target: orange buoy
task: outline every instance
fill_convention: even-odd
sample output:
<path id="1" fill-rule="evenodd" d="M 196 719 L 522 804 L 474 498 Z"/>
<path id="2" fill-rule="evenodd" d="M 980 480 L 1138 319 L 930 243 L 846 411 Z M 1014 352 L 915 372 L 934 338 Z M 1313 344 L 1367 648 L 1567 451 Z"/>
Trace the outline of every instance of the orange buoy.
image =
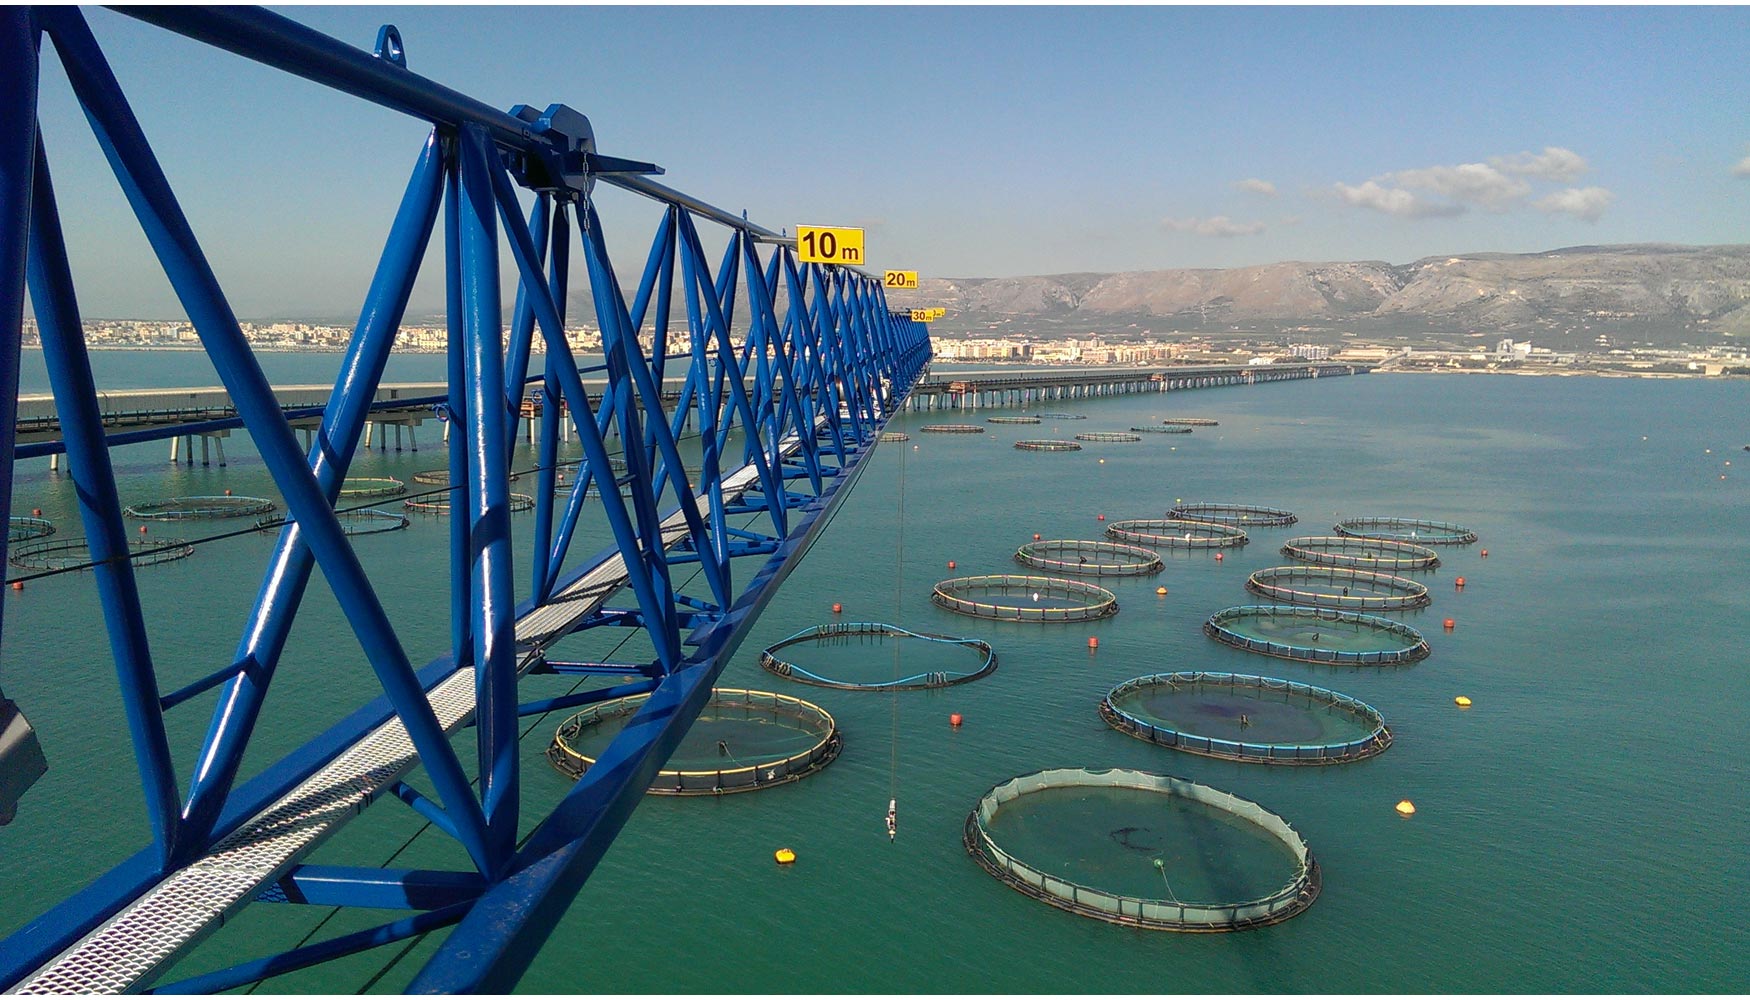
<path id="1" fill-rule="evenodd" d="M 1454 630 L 1456 624 L 1455 620 L 1451 618 L 1446 618 L 1443 623 L 1443 628 L 1448 631 Z"/>
<path id="2" fill-rule="evenodd" d="M 837 602 L 832 604 L 832 610 L 834 614 L 842 613 L 842 604 Z"/>
<path id="3" fill-rule="evenodd" d="M 1041 539 L 1041 534 L 1037 533 L 1033 533 L 1033 540 L 1037 541 Z"/>
<path id="4" fill-rule="evenodd" d="M 40 517 L 42 516 L 42 512 L 41 508 L 33 508 L 33 516 Z"/>
<path id="5" fill-rule="evenodd" d="M 232 496 L 232 489 L 225 489 L 225 496 Z"/>
<path id="6" fill-rule="evenodd" d="M 952 570 L 956 568 L 956 561 L 950 560 L 947 564 L 948 569 Z"/>
<path id="7" fill-rule="evenodd" d="M 1157 596 L 1166 596 L 1168 593 L 1168 589 L 1162 585 L 1161 587 L 1157 587 L 1156 592 Z"/>
<path id="8" fill-rule="evenodd" d="M 961 713 L 955 712 L 956 713 L 951 713 L 949 719 L 951 726 L 956 727 L 960 727 L 963 722 L 963 717 Z"/>
<path id="9" fill-rule="evenodd" d="M 12 589 L 16 591 L 22 591 L 24 588 L 23 581 L 14 581 L 12 584 Z"/>
<path id="10" fill-rule="evenodd" d="M 139 529 L 139 534 L 144 535 L 148 533 L 148 527 L 145 525 L 141 525 Z"/>
<path id="11" fill-rule="evenodd" d="M 1414 815 L 1417 809 L 1410 800 L 1406 799 L 1400 801 L 1394 808 L 1401 816 L 1408 817 Z"/>
<path id="12" fill-rule="evenodd" d="M 1480 555 L 1483 559 L 1488 557 L 1488 550 L 1485 548 L 1480 551 Z"/>
<path id="13" fill-rule="evenodd" d="M 1460 576 L 1455 579 L 1455 589 L 1462 590 L 1465 586 L 1465 577 Z"/>
<path id="14" fill-rule="evenodd" d="M 1219 562 L 1224 560 L 1224 554 L 1218 552 L 1215 554 L 1214 559 Z"/>
<path id="15" fill-rule="evenodd" d="M 1089 637 L 1087 643 L 1089 649 L 1097 649 L 1099 645 L 1099 641 L 1097 637 Z"/>

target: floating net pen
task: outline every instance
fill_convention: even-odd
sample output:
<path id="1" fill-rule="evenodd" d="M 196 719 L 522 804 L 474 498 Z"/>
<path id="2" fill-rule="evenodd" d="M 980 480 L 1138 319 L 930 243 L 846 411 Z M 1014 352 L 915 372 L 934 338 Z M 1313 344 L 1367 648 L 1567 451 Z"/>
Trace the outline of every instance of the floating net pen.
<path id="1" fill-rule="evenodd" d="M 997 668 L 997 658 L 990 644 L 978 639 L 915 632 L 887 623 L 855 622 L 821 624 L 802 630 L 762 650 L 758 663 L 766 671 L 801 683 L 846 690 L 873 691 L 903 691 L 945 687 L 970 682 L 989 675 Z M 825 651 L 830 664 L 835 649 L 842 653 L 852 646 L 885 647 L 888 641 L 901 642 L 909 640 L 946 649 L 965 650 L 964 664 L 953 667 L 932 663 L 940 669 L 912 672 L 903 676 L 854 678 L 842 663 L 839 671 L 817 665 L 808 668 L 796 662 L 794 654 L 778 652 L 806 645 Z"/>
<path id="2" fill-rule="evenodd" d="M 1194 671 L 1152 675 L 1130 679 L 1114 687 L 1100 703 L 1100 716 L 1114 729 L 1150 743 L 1193 754 L 1251 763 L 1291 765 L 1319 765 L 1351 762 L 1384 753 L 1393 738 L 1380 713 L 1365 703 L 1340 693 L 1288 680 L 1250 675 Z"/>

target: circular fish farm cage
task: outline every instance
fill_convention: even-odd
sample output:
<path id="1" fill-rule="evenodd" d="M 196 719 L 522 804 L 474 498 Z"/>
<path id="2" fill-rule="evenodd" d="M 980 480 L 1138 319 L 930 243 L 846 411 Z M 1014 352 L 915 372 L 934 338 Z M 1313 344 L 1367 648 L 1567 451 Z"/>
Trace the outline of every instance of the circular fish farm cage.
<path id="1" fill-rule="evenodd" d="M 335 512 L 342 531 L 346 536 L 356 536 L 385 533 L 407 528 L 411 520 L 403 513 L 374 509 L 358 509 Z M 274 515 L 257 520 L 256 527 L 261 530 L 274 530 L 283 526 L 287 519 L 282 515 Z"/>
<path id="2" fill-rule="evenodd" d="M 57 529 L 52 522 L 44 518 L 34 517 L 10 516 L 8 528 L 8 542 L 13 543 L 48 537 L 56 533 Z"/>
<path id="3" fill-rule="evenodd" d="M 1467 545 L 1477 541 L 1477 535 L 1462 525 L 1430 520 L 1388 517 L 1364 517 L 1342 520 L 1333 527 L 1340 536 L 1386 541 L 1408 542 L 1423 545 Z"/>
<path id="4" fill-rule="evenodd" d="M 779 694 L 738 689 L 717 688 L 647 791 L 654 795 L 717 795 L 758 790 L 792 782 L 817 772 L 839 755 L 844 739 L 831 715 L 812 703 Z M 645 693 L 598 704 L 570 717 L 560 725 L 546 753 L 555 769 L 575 779 L 582 776 L 649 698 Z"/>
<path id="5" fill-rule="evenodd" d="M 1068 413 L 1042 413 L 1038 415 L 1043 419 L 1066 420 L 1084 420 L 1088 418 L 1085 415 Z"/>
<path id="6" fill-rule="evenodd" d="M 903 442 L 911 440 L 908 434 L 901 432 L 884 431 L 879 434 L 879 441 L 884 442 Z"/>
<path id="7" fill-rule="evenodd" d="M 1378 710 L 1344 694 L 1287 680 L 1250 675 L 1193 671 L 1145 676 L 1128 680 L 1114 687 L 1100 703 L 1100 716 L 1114 729 L 1150 743 L 1195 754 L 1243 762 L 1296 765 L 1322 765 L 1361 760 L 1386 751 L 1393 738 Z"/>
<path id="8" fill-rule="evenodd" d="M 1129 429 L 1132 433 L 1184 434 L 1193 433 L 1193 428 L 1184 426 L 1169 425 L 1161 426 L 1134 426 Z"/>
<path id="9" fill-rule="evenodd" d="M 124 515 L 135 519 L 159 521 L 206 520 L 262 515 L 274 511 L 277 505 L 263 497 L 223 496 L 201 496 L 171 497 L 163 500 L 131 505 L 124 508 Z"/>
<path id="10" fill-rule="evenodd" d="M 992 620 L 1026 622 L 1076 622 L 1102 619 L 1116 614 L 1119 610 L 1115 595 L 1103 588 L 1081 581 L 1038 576 L 1012 575 L 987 575 L 949 579 L 936 583 L 931 597 L 932 603 L 949 611 Z"/>
<path id="11" fill-rule="evenodd" d="M 1223 503 L 1193 503 L 1177 505 L 1167 512 L 1168 519 L 1200 521 L 1250 527 L 1274 527 L 1291 525 L 1297 522 L 1297 516 L 1289 511 L 1263 506 Z"/>
<path id="12" fill-rule="evenodd" d="M 1265 926 L 1289 919 L 1311 906 L 1322 887 L 1319 865 L 1301 836 L 1281 817 L 1246 799 L 1180 778 L 1130 770 L 1053 769 L 1017 777 L 989 789 L 965 820 L 962 842 L 973 859 L 990 874 L 1024 894 L 1068 912 L 1130 927 L 1186 932 L 1223 932 Z"/>
<path id="13" fill-rule="evenodd" d="M 1037 424 L 1041 423 L 1042 418 L 1038 416 L 994 416 L 986 418 L 987 422 L 993 424 Z"/>
<path id="14" fill-rule="evenodd" d="M 1075 434 L 1075 439 L 1081 441 L 1108 443 L 1132 443 L 1139 442 L 1143 439 L 1137 434 L 1126 432 L 1088 432 Z"/>
<path id="15" fill-rule="evenodd" d="M 1410 543 L 1349 536 L 1305 536 L 1289 539 L 1281 549 L 1281 554 L 1296 560 L 1313 564 L 1388 571 L 1420 570 L 1433 569 L 1440 565 L 1439 555 L 1434 549 Z"/>
<path id="16" fill-rule="evenodd" d="M 1297 661 L 1335 665 L 1392 666 L 1411 663 L 1429 656 L 1431 649 L 1419 630 L 1392 619 L 1356 612 L 1312 607 L 1254 605 L 1222 609 L 1205 621 L 1204 632 L 1215 640 L 1242 650 Z"/>
<path id="17" fill-rule="evenodd" d="M 1326 608 L 1373 610 L 1408 609 L 1424 607 L 1431 603 L 1428 587 L 1418 582 L 1387 574 L 1357 570 L 1317 566 L 1292 565 L 1265 568 L 1252 572 L 1245 584 L 1248 591 L 1272 600 Z"/>
<path id="18" fill-rule="evenodd" d="M 352 477 L 344 479 L 337 499 L 344 500 L 379 498 L 397 496 L 406 492 L 406 486 L 402 481 L 391 478 L 361 477 Z"/>
<path id="19" fill-rule="evenodd" d="M 867 622 L 821 624 L 803 630 L 765 648 L 759 655 L 759 665 L 768 672 L 805 684 L 854 691 L 906 691 L 945 687 L 970 682 L 987 676 L 997 669 L 997 658 L 990 644 L 981 640 L 930 633 L 918 633 L 891 624 Z M 897 677 L 898 651 L 890 659 L 883 654 L 890 640 L 899 643 L 917 639 L 923 649 L 933 649 L 962 662 L 968 659 L 961 650 L 969 651 L 975 658 L 971 664 L 928 663 L 937 669 L 916 671 L 919 655 L 910 656 L 911 673 Z M 827 648 L 841 664 L 832 677 L 809 669 L 777 652 L 804 644 Z M 872 679 L 884 668 L 891 675 L 886 679 Z M 853 675 L 868 675 L 869 679 L 853 679 Z"/>
<path id="20" fill-rule="evenodd" d="M 935 425 L 924 425 L 918 429 L 923 433 L 950 434 L 981 434 L 985 432 L 985 428 L 981 425 L 961 424 L 939 424 Z"/>
<path id="21" fill-rule="evenodd" d="M 1110 523 L 1106 530 L 1107 535 L 1120 541 L 1161 548 L 1199 549 L 1237 547 L 1247 544 L 1248 536 L 1244 530 L 1233 526 L 1211 522 L 1164 519 L 1132 519 Z"/>
<path id="22" fill-rule="evenodd" d="M 1081 445 L 1073 441 L 1034 439 L 1016 441 L 1013 447 L 1019 450 L 1045 452 L 1071 452 L 1083 450 Z"/>
<path id="23" fill-rule="evenodd" d="M 410 477 L 412 481 L 419 484 L 446 486 L 450 483 L 449 469 L 445 467 L 416 472 Z"/>
<path id="24" fill-rule="evenodd" d="M 1158 573 L 1164 569 L 1164 562 L 1156 552 L 1146 548 L 1109 542 L 1078 540 L 1043 540 L 1025 543 L 1015 553 L 1014 560 L 1035 569 L 1083 575 L 1137 576 Z"/>
<path id="25" fill-rule="evenodd" d="M 93 567 L 93 556 L 86 538 L 73 538 L 54 541 L 28 542 L 10 549 L 8 560 L 14 566 L 27 569 L 50 570 L 85 569 Z M 193 555 L 194 547 L 185 538 L 136 538 L 129 541 L 130 563 L 136 567 L 153 565 L 179 560 Z"/>
<path id="26" fill-rule="evenodd" d="M 403 501 L 404 508 L 412 512 L 439 515 L 448 515 L 451 509 L 450 499 L 446 496 L 421 499 L 410 499 Z M 509 511 L 513 513 L 525 512 L 534 508 L 536 502 L 532 496 L 512 492 L 509 496 Z"/>
<path id="27" fill-rule="evenodd" d="M 1163 425 L 1175 425 L 1195 427 L 1219 426 L 1219 421 L 1208 418 L 1183 417 L 1181 418 L 1170 418 L 1162 421 Z"/>

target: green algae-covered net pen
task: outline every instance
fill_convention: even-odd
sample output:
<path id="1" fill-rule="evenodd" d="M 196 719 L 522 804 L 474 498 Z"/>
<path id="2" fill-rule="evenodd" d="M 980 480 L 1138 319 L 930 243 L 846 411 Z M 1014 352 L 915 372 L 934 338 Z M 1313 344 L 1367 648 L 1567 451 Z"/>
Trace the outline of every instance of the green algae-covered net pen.
<path id="1" fill-rule="evenodd" d="M 1285 819 L 1246 799 L 1177 777 L 1123 769 L 1097 770 L 1064 768 L 1025 774 L 992 787 L 978 802 L 965 821 L 962 841 L 970 856 L 989 873 L 1021 893 L 1068 912 L 1130 927 L 1187 932 L 1222 932 L 1265 926 L 1286 920 L 1310 908 L 1321 888 L 1320 867 L 1301 835 Z M 1177 811 L 1221 814 L 1225 821 L 1200 827 L 1231 840 L 1250 839 L 1253 858 L 1269 852 L 1268 871 L 1246 872 L 1244 891 L 1228 893 L 1206 887 L 1187 887 L 1183 879 L 1199 874 L 1168 862 L 1169 845 L 1139 838 L 1155 822 Z M 1050 841 L 1066 844 L 1075 857 L 1038 848 L 1039 839 L 1017 835 L 1052 826 Z M 1104 807 L 1104 816 L 1089 813 L 1088 801 Z"/>

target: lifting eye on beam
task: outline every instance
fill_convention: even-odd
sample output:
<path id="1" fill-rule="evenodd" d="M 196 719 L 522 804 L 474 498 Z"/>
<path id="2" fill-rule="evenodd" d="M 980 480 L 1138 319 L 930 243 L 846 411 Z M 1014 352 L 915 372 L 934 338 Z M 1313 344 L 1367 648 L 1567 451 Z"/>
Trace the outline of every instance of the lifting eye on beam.
<path id="1" fill-rule="evenodd" d="M 655 164 L 602 155 L 596 152 L 592 125 L 586 116 L 563 104 L 552 104 L 544 112 L 527 105 L 518 105 L 510 111 L 513 116 L 530 124 L 532 132 L 550 140 L 544 148 L 536 151 L 507 153 L 507 164 L 521 184 L 536 191 L 562 191 L 588 195 L 597 176 L 602 174 L 661 175 L 665 171 Z"/>

